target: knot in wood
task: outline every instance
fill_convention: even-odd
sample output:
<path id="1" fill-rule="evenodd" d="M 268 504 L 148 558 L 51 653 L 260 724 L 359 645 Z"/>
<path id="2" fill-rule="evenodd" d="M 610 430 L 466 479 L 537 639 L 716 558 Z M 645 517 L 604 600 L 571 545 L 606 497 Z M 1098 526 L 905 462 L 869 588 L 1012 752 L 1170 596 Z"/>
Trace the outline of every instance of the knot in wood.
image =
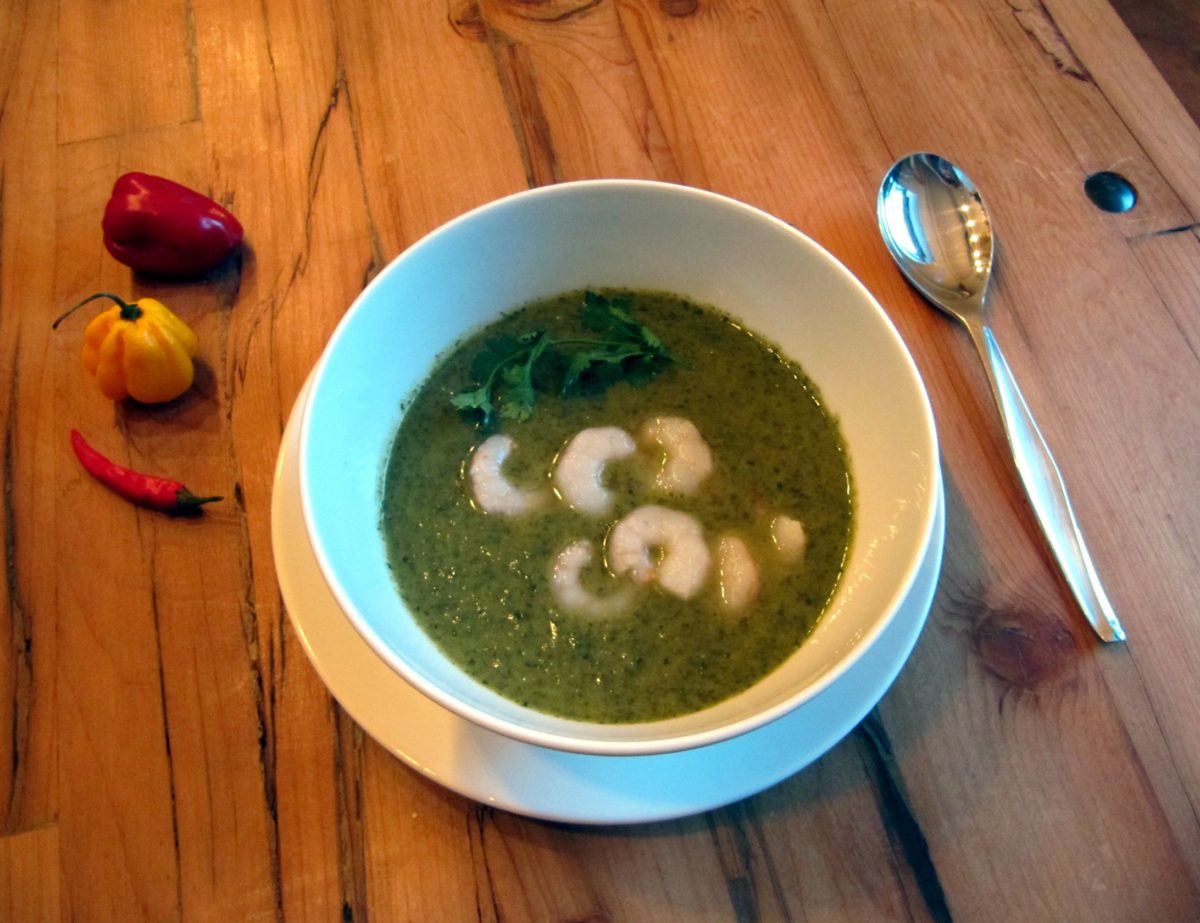
<path id="1" fill-rule="evenodd" d="M 1074 637 L 1056 616 L 1034 609 L 989 609 L 970 632 L 977 653 L 986 668 L 995 675 L 1013 686 L 1027 690 L 1034 690 L 1056 680 L 1068 669 L 1078 648 Z"/>

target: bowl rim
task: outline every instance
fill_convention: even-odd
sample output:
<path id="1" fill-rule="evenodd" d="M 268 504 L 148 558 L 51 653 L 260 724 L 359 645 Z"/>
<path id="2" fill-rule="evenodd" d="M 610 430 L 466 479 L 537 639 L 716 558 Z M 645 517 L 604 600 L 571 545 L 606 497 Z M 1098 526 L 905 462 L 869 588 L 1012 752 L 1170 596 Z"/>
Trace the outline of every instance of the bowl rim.
<path id="1" fill-rule="evenodd" d="M 927 443 L 931 485 L 940 477 L 938 439 L 931 401 L 915 361 L 887 312 L 862 282 L 831 252 L 799 229 L 758 207 L 717 192 L 683 184 L 643 179 L 591 179 L 564 182 L 521 190 L 478 205 L 433 228 L 402 250 L 356 295 L 331 334 L 308 379 L 309 393 L 300 421 L 299 456 L 300 503 L 308 536 L 323 579 L 344 615 L 388 667 L 429 698 L 462 717 L 499 734 L 545 748 L 597 755 L 649 755 L 702 747 L 735 737 L 767 724 L 821 694 L 846 673 L 884 632 L 910 591 L 932 539 L 936 515 L 932 489 L 925 491 L 924 511 L 916 527 L 920 538 L 882 610 L 834 664 L 791 694 L 742 718 L 712 727 L 657 736 L 622 739 L 580 736 L 526 726 L 478 708 L 452 695 L 405 662 L 363 617 L 339 578 L 321 539 L 310 498 L 311 474 L 308 464 L 314 402 L 337 346 L 361 309 L 404 262 L 463 224 L 520 201 L 605 191 L 644 192 L 693 198 L 741 213 L 791 236 L 827 264 L 841 280 L 867 304 L 892 339 L 918 388 L 921 430 Z M 566 719 L 517 705 L 519 710 L 580 729 L 644 728 L 679 720 L 674 718 L 623 725 Z M 494 317 L 518 305 L 498 305 Z"/>

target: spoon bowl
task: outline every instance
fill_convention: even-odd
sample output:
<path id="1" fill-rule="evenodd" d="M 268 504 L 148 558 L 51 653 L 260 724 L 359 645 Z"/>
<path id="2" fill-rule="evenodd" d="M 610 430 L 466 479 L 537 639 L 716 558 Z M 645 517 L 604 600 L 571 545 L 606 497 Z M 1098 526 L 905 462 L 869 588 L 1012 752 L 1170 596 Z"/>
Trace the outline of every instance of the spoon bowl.
<path id="1" fill-rule="evenodd" d="M 964 314 L 981 312 L 989 285 L 994 246 L 989 213 L 981 196 L 967 176 L 949 161 L 932 154 L 917 154 L 899 160 L 882 182 L 878 205 L 880 226 L 889 249 L 904 275 L 933 304 L 965 322 Z"/>
<path id="2" fill-rule="evenodd" d="M 1102 641 L 1124 641 L 1126 635 L 1102 586 L 1083 539 L 1058 468 L 989 326 L 986 301 L 994 255 L 994 237 L 989 213 L 978 190 L 962 170 L 944 158 L 931 153 L 916 153 L 898 160 L 885 175 L 878 194 L 877 219 L 885 243 L 904 276 L 930 302 L 965 325 L 983 361 L 1021 481 L 1049 545 L 1087 621 Z"/>

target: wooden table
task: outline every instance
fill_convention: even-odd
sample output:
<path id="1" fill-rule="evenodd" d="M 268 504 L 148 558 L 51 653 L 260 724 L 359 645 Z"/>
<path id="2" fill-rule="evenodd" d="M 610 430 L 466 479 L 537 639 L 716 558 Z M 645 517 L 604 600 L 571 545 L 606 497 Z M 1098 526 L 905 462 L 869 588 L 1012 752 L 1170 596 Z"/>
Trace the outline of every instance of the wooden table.
<path id="1" fill-rule="evenodd" d="M 0 398 L 4 580 L 0 582 L 0 917 L 15 920 L 870 920 L 1200 920 L 1200 196 L 1200 131 L 1103 0 L 447 0 L 10 2 L 0 9 L 1 216 Z M 318 680 L 284 611 L 271 552 L 272 464 L 291 405 L 334 325 L 366 281 L 418 237 L 468 208 L 533 185 L 600 176 L 655 178 L 713 189 L 769 210 L 822 242 L 866 283 L 903 333 L 926 380 L 939 425 L 947 493 L 947 551 L 928 625 L 899 679 L 864 724 L 812 766 L 750 800 L 673 822 L 600 828 L 536 821 L 469 802 L 410 769 L 357 727 Z M 987 193 L 1001 240 L 994 302 L 1000 338 L 1063 470 L 1096 561 L 1130 635 L 1127 645 L 1101 646 L 1085 627 L 1055 569 L 1015 477 L 981 369 L 965 335 L 926 306 L 896 273 L 874 229 L 874 192 L 893 158 L 923 148 L 953 157 Z M 174 284 L 134 276 L 101 246 L 100 217 L 114 179 L 128 169 L 166 174 L 234 209 L 248 231 L 242 255 L 200 282 Z M 166 407 L 112 404 L 78 365 L 81 321 L 50 331 L 61 309 L 98 290 L 166 300 L 198 333 L 203 358 L 193 390 Z M 227 496 L 200 518 L 171 518 L 132 507 L 83 474 L 67 443 L 73 426 L 118 460 Z M 1127 214 L 1102 213 L 1082 193 L 1085 176 L 1114 169 L 1136 184 L 1140 202 Z"/>

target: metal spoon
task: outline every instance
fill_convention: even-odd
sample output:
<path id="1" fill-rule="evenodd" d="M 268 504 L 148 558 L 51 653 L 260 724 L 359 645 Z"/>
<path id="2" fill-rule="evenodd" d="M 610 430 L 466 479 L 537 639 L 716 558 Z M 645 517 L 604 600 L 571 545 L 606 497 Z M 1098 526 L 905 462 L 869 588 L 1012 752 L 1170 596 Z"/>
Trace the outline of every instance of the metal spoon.
<path id="1" fill-rule="evenodd" d="M 877 218 L 886 245 L 907 279 L 925 298 L 965 325 L 983 360 L 1022 483 L 1049 544 L 1087 620 L 1103 642 L 1122 641 L 1126 635 L 1099 580 L 1071 506 L 1062 477 L 988 325 L 985 302 L 993 256 L 993 237 L 988 212 L 980 195 L 966 175 L 952 163 L 934 154 L 918 153 L 900 159 L 885 175 L 877 199 Z"/>

